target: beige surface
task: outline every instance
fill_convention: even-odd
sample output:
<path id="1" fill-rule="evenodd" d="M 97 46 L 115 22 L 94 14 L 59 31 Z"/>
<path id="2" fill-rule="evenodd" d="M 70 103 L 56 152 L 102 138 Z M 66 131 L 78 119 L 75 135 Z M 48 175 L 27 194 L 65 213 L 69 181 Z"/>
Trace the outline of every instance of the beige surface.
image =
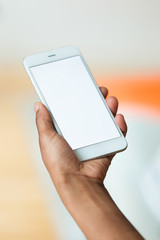
<path id="1" fill-rule="evenodd" d="M 23 71 L 20 77 L 19 72 L 9 68 L 2 68 L 0 74 L 0 239 L 7 240 L 23 240 L 27 239 L 31 240 L 39 239 L 37 240 L 45 239 L 49 240 L 57 239 L 52 228 L 50 218 L 47 212 L 47 208 L 45 204 L 45 200 L 37 181 L 36 174 L 29 158 L 30 157 L 26 147 L 24 137 L 22 133 L 22 127 L 16 109 L 16 103 L 17 105 L 21 95 L 30 89 L 30 85 L 27 86 L 27 81 L 25 81 L 25 76 L 22 82 L 23 75 Z"/>

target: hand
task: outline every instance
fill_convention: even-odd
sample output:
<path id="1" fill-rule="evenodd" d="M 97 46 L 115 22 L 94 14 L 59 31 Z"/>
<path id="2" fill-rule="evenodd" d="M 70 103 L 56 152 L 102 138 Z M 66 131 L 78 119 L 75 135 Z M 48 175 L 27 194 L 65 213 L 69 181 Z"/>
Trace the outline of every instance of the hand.
<path id="1" fill-rule="evenodd" d="M 36 122 L 39 135 L 39 140 L 42 158 L 47 169 L 54 183 L 70 175 L 82 176 L 90 179 L 95 181 L 99 183 L 103 183 L 106 173 L 113 157 L 114 156 L 99 158 L 82 162 L 79 161 L 74 152 L 63 137 L 58 134 L 55 129 L 51 118 L 49 113 L 46 107 L 41 103 L 36 103 L 35 106 L 36 118 Z M 114 97 L 110 97 L 107 99 L 107 103 L 111 111 L 115 117 L 115 121 L 125 136 L 127 131 L 127 126 L 124 119 L 123 115 L 117 114 L 118 104 L 118 100 Z M 100 89 L 105 99 L 108 94 L 108 90 L 102 86 Z"/>
<path id="2" fill-rule="evenodd" d="M 130 223 L 120 211 L 113 201 L 103 183 L 106 173 L 113 157 L 111 156 L 80 162 L 71 148 L 62 136 L 57 133 L 53 125 L 52 120 L 48 111 L 42 103 L 35 104 L 36 120 L 39 136 L 39 140 L 42 158 L 61 199 L 68 210 L 83 232 L 88 240 L 92 239 L 93 240 L 117 239 L 124 240 L 133 239 L 142 240 L 142 237 Z M 109 97 L 107 100 L 107 104 L 115 117 L 115 121 L 125 136 L 127 131 L 127 127 L 123 115 L 117 114 L 118 102 L 115 97 Z M 100 89 L 105 99 L 108 93 L 107 88 L 101 87 Z"/>

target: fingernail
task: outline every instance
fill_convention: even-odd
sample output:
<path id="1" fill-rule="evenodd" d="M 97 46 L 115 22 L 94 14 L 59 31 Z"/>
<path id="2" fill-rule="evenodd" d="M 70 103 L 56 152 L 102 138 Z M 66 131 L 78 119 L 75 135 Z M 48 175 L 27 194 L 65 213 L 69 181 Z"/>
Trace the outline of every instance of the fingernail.
<path id="1" fill-rule="evenodd" d="M 34 110 L 36 113 L 39 109 L 39 104 L 37 102 L 34 106 Z"/>

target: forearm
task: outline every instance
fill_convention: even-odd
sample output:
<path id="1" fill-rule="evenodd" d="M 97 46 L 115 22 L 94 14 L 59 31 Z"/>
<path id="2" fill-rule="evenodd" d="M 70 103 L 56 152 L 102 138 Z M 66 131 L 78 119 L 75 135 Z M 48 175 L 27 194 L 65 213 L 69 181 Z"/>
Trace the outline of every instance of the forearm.
<path id="1" fill-rule="evenodd" d="M 111 198 L 109 194 L 102 184 L 98 183 L 94 180 L 89 179 L 83 176 L 70 176 L 63 181 L 57 182 L 56 181 L 55 185 L 60 196 L 64 204 L 79 226 L 86 236 L 88 240 L 93 240 L 114 239 L 118 240 L 123 239 L 123 240 L 134 239 L 139 240 L 143 239 L 135 229 L 120 211 Z"/>

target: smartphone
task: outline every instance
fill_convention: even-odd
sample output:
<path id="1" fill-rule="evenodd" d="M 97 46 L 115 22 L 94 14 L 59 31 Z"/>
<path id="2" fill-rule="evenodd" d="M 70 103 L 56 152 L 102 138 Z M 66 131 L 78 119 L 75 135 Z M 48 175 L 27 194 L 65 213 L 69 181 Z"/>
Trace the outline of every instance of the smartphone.
<path id="1" fill-rule="evenodd" d="M 114 118 L 91 73 L 79 49 L 74 46 L 69 46 L 25 57 L 23 62 L 26 70 L 37 93 L 42 103 L 46 106 L 50 113 L 57 132 L 63 136 L 74 151 L 78 158 L 82 161 L 113 154 L 123 150 L 127 147 L 127 143 L 122 133 L 116 124 Z"/>

